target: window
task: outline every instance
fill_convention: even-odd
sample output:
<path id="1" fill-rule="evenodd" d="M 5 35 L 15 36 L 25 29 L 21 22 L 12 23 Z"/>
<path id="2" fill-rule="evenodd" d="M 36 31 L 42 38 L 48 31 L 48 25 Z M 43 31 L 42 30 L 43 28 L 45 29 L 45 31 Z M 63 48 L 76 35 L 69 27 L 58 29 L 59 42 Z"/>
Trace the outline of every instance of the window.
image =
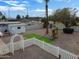
<path id="1" fill-rule="evenodd" d="M 17 27 L 17 29 L 21 29 L 21 27 Z"/>

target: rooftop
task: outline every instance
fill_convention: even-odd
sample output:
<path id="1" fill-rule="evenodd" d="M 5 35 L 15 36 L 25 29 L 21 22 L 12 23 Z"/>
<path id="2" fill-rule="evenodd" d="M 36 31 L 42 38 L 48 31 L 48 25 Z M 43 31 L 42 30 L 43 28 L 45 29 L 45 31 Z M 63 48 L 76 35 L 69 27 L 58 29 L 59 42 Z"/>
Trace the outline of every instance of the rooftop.
<path id="1" fill-rule="evenodd" d="M 21 22 L 0 22 L 0 24 L 19 24 Z"/>

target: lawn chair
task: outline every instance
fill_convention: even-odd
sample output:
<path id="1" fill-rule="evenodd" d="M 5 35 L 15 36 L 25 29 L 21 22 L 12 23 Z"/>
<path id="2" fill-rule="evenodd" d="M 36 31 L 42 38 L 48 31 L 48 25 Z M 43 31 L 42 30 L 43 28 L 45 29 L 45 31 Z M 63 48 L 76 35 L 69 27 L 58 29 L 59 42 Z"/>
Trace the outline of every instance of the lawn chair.
<path id="1" fill-rule="evenodd" d="M 9 49 L 4 42 L 0 39 L 0 58 L 11 57 L 5 54 L 9 53 Z"/>
<path id="2" fill-rule="evenodd" d="M 1 33 L 0 31 L 0 37 L 4 36 L 3 35 L 2 31 Z"/>

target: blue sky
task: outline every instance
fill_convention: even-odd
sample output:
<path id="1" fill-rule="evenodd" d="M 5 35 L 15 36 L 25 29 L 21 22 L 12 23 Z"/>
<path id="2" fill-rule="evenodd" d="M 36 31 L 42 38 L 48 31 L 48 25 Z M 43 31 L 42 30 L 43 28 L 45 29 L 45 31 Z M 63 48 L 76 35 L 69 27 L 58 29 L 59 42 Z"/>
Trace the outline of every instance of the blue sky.
<path id="1" fill-rule="evenodd" d="M 27 9 L 28 7 L 28 12 L 29 16 L 45 16 L 45 9 L 44 0 L 0 0 L 0 11 L 3 11 L 1 12 L 7 16 L 14 17 L 15 18 L 17 14 L 18 16 L 18 14 L 22 16 L 28 15 L 27 14 Z M 59 8 L 69 7 L 72 8 L 77 8 L 78 11 L 79 9 L 79 0 L 50 0 L 49 3 L 49 10 L 48 8 L 49 12 L 49 15 L 51 15 L 54 11 L 55 10 Z M 79 13 L 79 11 L 77 14 L 78 17 Z"/>

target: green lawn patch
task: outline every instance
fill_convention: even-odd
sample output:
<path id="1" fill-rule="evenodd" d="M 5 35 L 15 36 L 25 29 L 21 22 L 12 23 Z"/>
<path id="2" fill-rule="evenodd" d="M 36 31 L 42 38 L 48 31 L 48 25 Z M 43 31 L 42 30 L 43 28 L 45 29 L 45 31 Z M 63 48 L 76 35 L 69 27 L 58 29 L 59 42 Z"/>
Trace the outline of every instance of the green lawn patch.
<path id="1" fill-rule="evenodd" d="M 54 40 L 50 40 L 48 37 L 37 34 L 33 33 L 28 33 L 30 34 L 24 34 L 24 38 L 27 39 L 34 38 L 34 37 L 42 41 L 46 42 L 50 44 L 53 44 L 54 42 Z"/>

